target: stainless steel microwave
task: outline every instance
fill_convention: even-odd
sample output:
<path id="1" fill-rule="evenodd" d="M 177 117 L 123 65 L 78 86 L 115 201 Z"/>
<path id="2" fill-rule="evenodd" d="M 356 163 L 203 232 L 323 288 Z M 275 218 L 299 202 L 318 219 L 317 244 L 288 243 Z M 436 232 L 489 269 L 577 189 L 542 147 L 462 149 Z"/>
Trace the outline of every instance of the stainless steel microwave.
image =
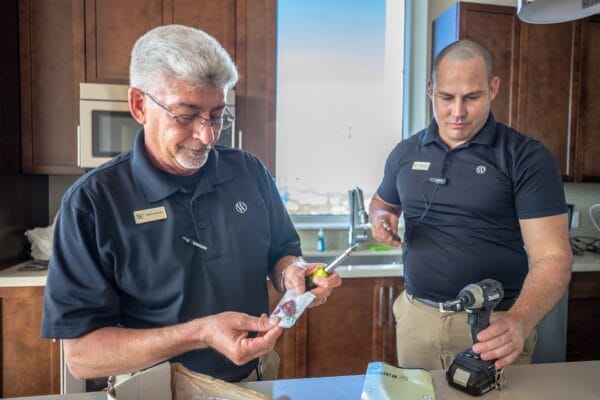
<path id="1" fill-rule="evenodd" d="M 78 131 L 78 165 L 83 168 L 94 168 L 109 160 L 120 153 L 131 149 L 135 137 L 141 126 L 130 114 L 128 102 L 128 85 L 80 83 L 80 115 Z M 229 146 L 233 146 L 234 134 L 235 130 L 233 125 L 221 133 L 218 144 Z M 226 102 L 231 113 L 235 116 L 235 91 L 229 90 Z"/>

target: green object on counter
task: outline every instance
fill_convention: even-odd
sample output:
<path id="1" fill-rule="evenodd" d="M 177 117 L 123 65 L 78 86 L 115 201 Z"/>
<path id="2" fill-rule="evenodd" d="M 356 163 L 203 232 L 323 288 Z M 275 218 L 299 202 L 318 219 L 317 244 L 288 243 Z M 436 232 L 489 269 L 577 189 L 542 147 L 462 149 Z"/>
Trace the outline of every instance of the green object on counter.
<path id="1" fill-rule="evenodd" d="M 381 251 L 388 251 L 392 249 L 392 247 L 385 245 L 372 245 L 368 247 L 369 252 L 370 251 L 376 252 Z"/>

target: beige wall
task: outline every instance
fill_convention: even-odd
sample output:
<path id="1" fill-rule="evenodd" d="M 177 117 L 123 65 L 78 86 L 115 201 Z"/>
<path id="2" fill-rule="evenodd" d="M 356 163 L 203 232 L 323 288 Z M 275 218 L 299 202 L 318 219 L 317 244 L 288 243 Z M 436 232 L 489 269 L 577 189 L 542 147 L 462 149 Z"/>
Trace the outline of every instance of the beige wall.
<path id="1" fill-rule="evenodd" d="M 80 176 L 71 176 L 53 175 L 49 175 L 49 197 L 48 206 L 49 224 L 53 221 L 55 215 L 60 207 L 62 197 L 66 191 Z"/>

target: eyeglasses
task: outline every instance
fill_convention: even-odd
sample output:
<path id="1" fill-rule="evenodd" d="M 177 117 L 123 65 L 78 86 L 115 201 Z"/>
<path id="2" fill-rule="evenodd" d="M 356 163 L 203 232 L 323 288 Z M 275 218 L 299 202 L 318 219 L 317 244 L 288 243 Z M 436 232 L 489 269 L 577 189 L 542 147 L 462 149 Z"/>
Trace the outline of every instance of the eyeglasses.
<path id="1" fill-rule="evenodd" d="M 141 92 L 162 109 L 181 127 L 189 127 L 196 119 L 200 119 L 200 128 L 203 129 L 209 122 L 212 133 L 215 133 L 229 128 L 232 124 L 234 118 L 226 107 L 224 109 L 224 114 L 219 117 L 211 118 L 205 118 L 197 114 L 190 115 L 180 114 L 179 115 L 175 114 L 165 106 L 156 100 L 153 96 L 145 92 Z"/>

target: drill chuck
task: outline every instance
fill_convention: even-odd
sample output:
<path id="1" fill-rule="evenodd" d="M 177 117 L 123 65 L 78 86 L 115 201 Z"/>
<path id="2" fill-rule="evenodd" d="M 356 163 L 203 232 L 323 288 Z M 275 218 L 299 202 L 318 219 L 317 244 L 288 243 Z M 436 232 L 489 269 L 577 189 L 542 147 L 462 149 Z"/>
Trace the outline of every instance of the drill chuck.
<path id="1" fill-rule="evenodd" d="M 478 309 L 482 307 L 484 300 L 484 295 L 482 286 L 475 284 L 470 284 L 461 290 L 458 296 L 462 303 L 462 307 L 466 310 L 473 309 Z"/>
<path id="2" fill-rule="evenodd" d="M 476 283 L 467 285 L 460 291 L 456 299 L 441 303 L 441 311 L 453 311 L 455 312 L 464 310 L 471 313 L 475 310 L 480 310 L 485 313 L 490 312 L 502 300 L 504 293 L 502 286 L 499 282 L 491 279 L 486 279 Z"/>

